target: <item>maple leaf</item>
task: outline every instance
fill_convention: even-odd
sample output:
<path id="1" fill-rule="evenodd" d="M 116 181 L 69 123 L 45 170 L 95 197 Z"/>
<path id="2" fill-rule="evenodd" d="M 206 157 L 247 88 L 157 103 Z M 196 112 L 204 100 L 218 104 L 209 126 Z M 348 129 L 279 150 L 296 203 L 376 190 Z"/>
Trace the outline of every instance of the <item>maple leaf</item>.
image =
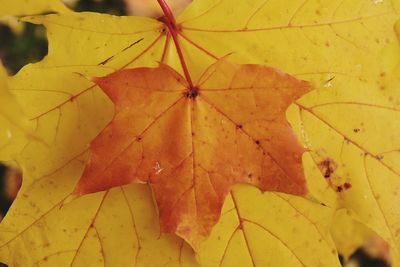
<path id="1" fill-rule="evenodd" d="M 200 241 L 205 238 L 218 219 L 224 198 L 233 184 L 243 182 L 254 184 L 264 190 L 277 191 L 301 195 L 305 194 L 306 190 L 301 158 L 303 151 L 285 118 L 285 111 L 292 102 L 310 89 L 310 85 L 271 68 L 254 65 L 233 65 L 222 59 L 208 69 L 193 88 L 182 76 L 164 64 L 156 69 L 130 69 L 116 72 L 104 78 L 97 78 L 96 82 L 116 105 L 116 112 L 113 120 L 91 144 L 91 157 L 74 194 L 79 195 L 96 192 L 134 182 L 147 183 L 153 188 L 159 209 L 162 231 L 175 232 L 196 247 Z"/>
<path id="2" fill-rule="evenodd" d="M 47 256 L 61 266 L 69 266 L 73 253 L 62 253 L 67 248 L 88 255 L 102 255 L 96 249 L 90 250 L 90 245 L 78 247 L 87 228 L 80 220 L 84 214 L 88 226 L 95 216 L 96 204 L 89 200 L 102 194 L 79 199 L 71 209 L 58 208 L 63 199 L 71 192 L 84 167 L 86 146 L 112 117 L 113 106 L 98 88 L 76 73 L 91 77 L 103 76 L 122 68 L 139 66 L 156 67 L 160 61 L 183 73 L 168 30 L 160 21 L 134 17 L 119 17 L 88 13 L 71 13 L 30 18 L 31 22 L 44 24 L 48 30 L 49 54 L 41 63 L 27 66 L 10 81 L 10 87 L 26 113 L 36 125 L 36 134 L 49 145 L 32 139 L 21 153 L 18 162 L 24 169 L 24 181 L 20 193 L 0 227 L 0 259 L 15 265 L 29 266 Z M 398 47 L 387 52 L 387 59 L 382 59 L 382 49 L 395 40 L 392 26 L 398 15 L 399 0 L 378 2 L 361 0 L 343 1 L 249 1 L 194 1 L 177 19 L 177 24 L 181 26 L 178 36 L 190 73 L 195 80 L 217 59 L 233 52 L 229 59 L 238 63 L 267 64 L 286 71 L 301 79 L 313 81 L 317 91 L 297 103 L 309 108 L 316 104 L 350 100 L 365 103 L 378 97 L 378 103 L 392 108 L 394 102 L 383 101 L 380 86 L 384 85 L 383 93 L 398 92 L 396 84 L 389 86 L 386 82 L 399 73 L 386 71 L 386 77 L 381 77 L 381 61 L 393 68 Z M 344 135 L 354 141 L 364 142 L 361 136 L 355 141 L 353 119 L 343 120 L 356 109 L 344 109 L 329 118 L 331 127 L 308 118 L 302 122 L 297 109 L 292 107 L 287 116 L 312 153 L 305 154 L 304 167 L 312 179 L 307 182 L 325 205 L 335 208 L 336 194 L 341 205 L 346 204 L 349 211 L 358 211 L 360 220 L 389 241 L 395 249 L 399 242 L 394 238 L 398 223 L 395 204 L 399 201 L 394 193 L 386 197 L 384 192 L 395 192 L 399 175 L 384 172 L 369 174 L 374 187 L 381 192 L 380 197 L 367 192 L 368 203 L 363 201 L 365 184 L 358 184 L 351 180 L 352 189 L 335 192 L 337 186 L 341 186 L 347 181 L 338 179 L 353 166 L 350 177 L 365 178 L 363 164 L 353 164 L 353 156 L 342 159 L 338 150 L 343 143 L 343 135 L 334 135 L 335 130 L 352 129 Z M 397 166 L 396 142 L 390 144 L 392 136 L 385 136 L 372 142 L 394 151 L 385 156 L 385 162 Z M 362 117 L 363 123 L 371 125 L 380 122 L 380 127 L 385 129 L 396 117 L 371 110 L 365 114 L 376 114 L 376 120 Z M 321 161 L 330 162 L 335 166 L 329 187 L 324 180 L 325 170 Z M 125 258 L 109 245 L 104 250 L 107 266 L 113 266 L 115 254 Z M 255 249 L 273 246 L 259 235 L 253 235 L 251 241 Z M 104 228 L 106 238 L 122 224 L 129 225 L 125 221 L 117 219 Z M 59 234 L 64 225 L 79 232 L 70 243 L 71 236 Z M 328 116 L 331 109 L 319 110 L 318 115 Z M 378 127 L 367 136 L 381 136 Z M 59 237 L 52 239 L 51 250 L 46 241 L 50 237 Z M 217 234 L 207 246 L 211 247 L 218 238 Z M 228 254 L 233 256 L 236 250 L 233 245 Z M 321 220 L 312 221 L 320 229 Z M 149 262 L 144 261 L 138 265 L 149 266 Z M 292 222 L 292 217 L 285 217 L 284 221 Z M 343 202 L 344 196 L 354 195 L 354 199 L 349 197 Z M 125 243 L 134 247 L 134 240 Z M 323 259 L 336 256 L 324 254 Z M 310 114 L 304 108 L 301 115 Z M 390 181 L 382 185 L 381 180 Z M 119 234 L 121 240 L 127 236 Z M 275 242 L 271 251 L 278 246 Z M 343 155 L 350 155 L 346 149 Z M 348 168 L 342 170 L 342 163 Z M 379 206 L 384 207 L 379 213 Z"/>

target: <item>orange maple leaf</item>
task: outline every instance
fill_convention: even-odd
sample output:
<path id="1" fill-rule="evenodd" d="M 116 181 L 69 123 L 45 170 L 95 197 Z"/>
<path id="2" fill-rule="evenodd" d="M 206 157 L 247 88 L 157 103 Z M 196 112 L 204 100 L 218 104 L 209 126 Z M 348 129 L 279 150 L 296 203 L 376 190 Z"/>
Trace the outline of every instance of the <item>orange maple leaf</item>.
<path id="1" fill-rule="evenodd" d="M 166 232 L 175 232 L 195 247 L 208 235 L 212 227 L 218 220 L 224 199 L 234 183 L 247 183 L 255 185 L 264 190 L 277 191 L 300 195 L 305 194 L 306 188 L 301 158 L 303 151 L 284 115 L 289 104 L 311 89 L 309 84 L 269 67 L 257 65 L 238 65 L 229 63 L 226 59 L 221 59 L 205 72 L 195 86 L 191 86 L 184 77 L 166 65 L 155 68 L 144 68 L 121 70 L 95 81 L 115 104 L 115 115 L 112 121 L 90 145 L 91 156 L 83 175 L 77 186 L 75 193 L 79 195 L 95 192 L 130 183 L 149 183 L 153 190 L 160 214 L 161 231 Z"/>

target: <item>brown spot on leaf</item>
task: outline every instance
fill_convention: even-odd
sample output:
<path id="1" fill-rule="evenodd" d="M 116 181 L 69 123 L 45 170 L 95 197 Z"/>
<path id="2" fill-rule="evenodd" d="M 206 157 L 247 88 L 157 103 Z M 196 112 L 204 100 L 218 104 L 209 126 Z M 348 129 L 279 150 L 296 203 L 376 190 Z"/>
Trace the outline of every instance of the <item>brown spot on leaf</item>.
<path id="1" fill-rule="evenodd" d="M 337 166 L 333 160 L 328 158 L 319 163 L 319 165 L 318 165 L 325 178 L 330 178 L 332 174 L 335 170 L 337 167 Z"/>
<path id="2" fill-rule="evenodd" d="M 348 182 L 345 182 L 343 186 L 344 189 L 347 190 L 351 188 L 352 186 L 352 184 Z"/>

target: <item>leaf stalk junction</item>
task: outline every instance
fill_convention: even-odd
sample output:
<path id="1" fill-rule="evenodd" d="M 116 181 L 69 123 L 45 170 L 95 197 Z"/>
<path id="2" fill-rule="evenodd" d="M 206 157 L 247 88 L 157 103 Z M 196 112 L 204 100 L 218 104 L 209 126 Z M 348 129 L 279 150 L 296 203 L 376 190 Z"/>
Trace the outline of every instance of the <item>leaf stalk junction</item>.
<path id="1" fill-rule="evenodd" d="M 179 30 L 178 26 L 176 25 L 176 21 L 174 16 L 165 0 L 157 0 L 164 14 L 164 17 L 160 19 L 167 27 L 175 45 L 176 49 L 181 65 L 184 75 L 188 83 L 189 87 L 187 92 L 185 92 L 185 97 L 193 99 L 198 95 L 198 89 L 194 86 L 185 60 L 183 54 L 178 38 L 178 34 Z"/>

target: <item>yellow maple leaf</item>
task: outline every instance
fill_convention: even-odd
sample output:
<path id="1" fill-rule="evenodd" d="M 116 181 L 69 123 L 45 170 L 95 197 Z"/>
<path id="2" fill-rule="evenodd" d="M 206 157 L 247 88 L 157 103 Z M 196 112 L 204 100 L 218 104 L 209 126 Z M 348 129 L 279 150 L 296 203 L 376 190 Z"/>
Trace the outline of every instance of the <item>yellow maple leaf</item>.
<path id="1" fill-rule="evenodd" d="M 379 90 L 381 80 L 380 55 L 387 44 L 396 41 L 392 26 L 398 15 L 399 1 L 259 1 L 194 1 L 177 19 L 180 29 L 178 38 L 191 75 L 196 78 L 217 59 L 230 53 L 235 62 L 267 64 L 313 82 L 317 90 L 299 101 L 289 113 L 289 117 L 310 153 L 304 157 L 304 166 L 318 178 L 317 172 L 327 173 L 322 161 L 331 160 L 335 168 L 329 176 L 330 187 L 323 180 L 310 182 L 311 187 L 315 186 L 315 196 L 333 209 L 336 202 L 334 191 L 348 182 L 352 188 L 338 192 L 338 198 L 344 206 L 392 244 L 394 257 L 393 264 L 397 264 L 396 254 L 399 244 L 397 232 L 399 221 L 396 206 L 399 175 L 387 170 L 383 164 L 395 166 L 398 153 L 378 160 L 382 148 L 396 150 L 397 141 L 388 130 L 386 136 L 378 129 L 399 130 L 391 122 L 396 121 L 398 116 L 391 102 Z M 61 266 L 71 264 L 74 253 L 82 248 L 90 250 L 75 261 L 77 266 L 84 266 L 84 256 L 100 257 L 100 243 L 93 236 L 98 235 L 90 222 L 96 221 L 96 210 L 102 200 L 102 194 L 86 197 L 57 208 L 72 190 L 83 169 L 87 145 L 101 130 L 112 117 L 112 105 L 96 86 L 82 76 L 103 76 L 122 68 L 138 66 L 157 66 L 159 62 L 163 62 L 182 72 L 178 56 L 167 29 L 162 22 L 145 18 L 112 16 L 88 13 L 71 13 L 30 18 L 32 22 L 45 24 L 50 42 L 49 56 L 40 63 L 27 66 L 9 82 L 25 112 L 37 126 L 36 133 L 45 143 L 32 139 L 21 154 L 19 162 L 24 169 L 24 183 L 18 198 L 0 227 L 0 254 L 2 259 L 15 265 L 28 265 L 49 258 Z M 254 260 L 260 262 L 276 261 L 258 256 L 265 244 L 287 253 L 288 257 L 276 259 L 295 264 L 315 263 L 315 259 L 306 255 L 297 262 L 290 250 L 282 248 L 282 242 L 295 242 L 281 235 L 274 243 L 265 242 L 271 236 L 259 234 L 252 223 L 243 227 L 248 228 L 255 241 Z M 228 247 L 224 265 L 232 262 L 235 248 L 243 248 L 243 237 L 235 233 L 233 246 L 224 242 L 209 259 L 206 255 L 216 243 L 213 233 L 198 257 L 205 266 L 213 266 L 221 260 L 221 251 Z M 243 217 L 270 229 L 260 214 L 253 214 L 254 210 L 242 199 L 251 198 L 260 203 L 268 199 L 279 202 L 283 209 L 290 207 L 274 195 L 239 189 L 244 192 L 236 210 L 246 209 L 249 214 Z M 59 239 L 61 225 L 79 232 L 69 244 L 67 235 Z M 114 250 L 107 247 L 105 259 L 112 263 L 118 262 Z M 335 266 L 336 253 L 323 259 L 327 266 Z M 229 229 L 237 229 L 237 217 L 232 216 Z M 286 214 L 288 230 L 295 228 L 290 222 L 294 215 Z M 117 219 L 107 226 L 114 231 L 121 222 Z M 251 267 L 250 254 L 243 254 L 242 260 Z M 319 255 L 327 255 L 328 245 L 318 250 Z M 217 224 L 215 232 L 222 231 L 225 237 L 233 233 L 224 232 Z M 111 232 L 102 226 L 101 231 L 107 238 Z M 325 222 L 315 221 L 317 229 L 325 226 Z M 171 246 L 179 249 L 180 241 L 175 240 Z M 390 193 L 378 197 L 375 190 Z M 319 234 L 310 229 L 313 241 Z M 186 258 L 189 264 L 192 255 L 188 249 Z M 302 203 L 299 209 L 316 204 Z M 147 259 L 141 263 L 145 266 L 152 266 Z M 224 206 L 233 208 L 229 198 Z M 86 240 L 86 231 L 90 238 L 80 246 L 81 240 Z M 121 197 L 122 191 L 114 190 L 117 197 Z M 127 244 L 134 248 L 135 241 L 131 240 Z M 171 265 L 180 263 L 176 256 Z M 364 134 L 361 130 L 361 121 L 365 127 Z M 372 181 L 372 186 L 368 187 L 367 181 Z"/>

